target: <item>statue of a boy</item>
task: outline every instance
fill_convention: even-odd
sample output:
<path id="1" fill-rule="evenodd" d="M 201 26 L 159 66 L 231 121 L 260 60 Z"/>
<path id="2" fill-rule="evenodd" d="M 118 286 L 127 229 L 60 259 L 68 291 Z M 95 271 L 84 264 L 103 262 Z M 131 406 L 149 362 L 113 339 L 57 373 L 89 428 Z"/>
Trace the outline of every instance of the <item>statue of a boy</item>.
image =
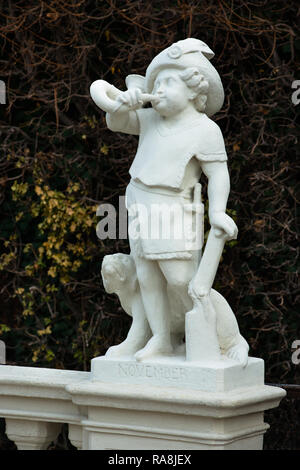
<path id="1" fill-rule="evenodd" d="M 234 222 L 225 212 L 230 187 L 226 153 L 223 137 L 219 127 L 210 117 L 220 110 L 225 97 L 219 74 L 209 61 L 215 55 L 205 43 L 197 39 L 190 38 L 175 43 L 156 56 L 147 68 L 145 77 L 137 76 L 137 86 L 131 86 L 126 92 L 121 92 L 110 85 L 106 89 L 101 81 L 94 82 L 91 87 L 91 95 L 96 104 L 106 111 L 107 126 L 113 131 L 139 135 L 139 143 L 136 155 L 130 169 L 131 180 L 126 191 L 126 206 L 129 212 L 129 219 L 138 223 L 139 238 L 129 231 L 129 241 L 146 318 L 149 325 L 152 336 L 142 349 L 135 351 L 135 359 L 144 360 L 159 354 L 171 354 L 173 350 L 170 327 L 173 317 L 183 317 L 193 306 L 192 293 L 195 297 L 203 295 L 203 286 L 193 283 L 201 256 L 201 244 L 197 243 L 203 225 L 196 222 L 204 216 L 195 206 L 194 189 L 203 171 L 208 179 L 209 219 L 211 226 L 229 239 L 236 238 L 237 228 Z M 184 229 L 177 237 L 149 236 L 149 227 L 157 228 L 161 206 L 167 209 L 172 207 L 181 208 L 184 215 Z M 179 218 L 171 212 L 169 219 L 172 233 L 177 230 Z M 241 362 L 245 362 L 248 351 L 244 344 L 241 354 Z M 143 107 L 144 103 L 150 100 L 153 107 Z M 145 211 L 137 211 L 142 206 Z"/>

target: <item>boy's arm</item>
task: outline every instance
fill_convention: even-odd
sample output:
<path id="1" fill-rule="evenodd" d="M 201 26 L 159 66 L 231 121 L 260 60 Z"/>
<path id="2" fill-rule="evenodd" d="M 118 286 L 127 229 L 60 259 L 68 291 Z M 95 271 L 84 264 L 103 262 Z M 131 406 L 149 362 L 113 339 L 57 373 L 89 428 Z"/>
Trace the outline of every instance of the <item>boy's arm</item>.
<path id="1" fill-rule="evenodd" d="M 208 179 L 209 217 L 211 227 L 199 267 L 194 277 L 189 284 L 189 295 L 194 298 L 200 299 L 208 295 L 212 286 L 226 240 L 236 238 L 238 231 L 236 224 L 225 212 L 230 188 L 229 176 L 226 161 L 219 161 L 203 162 L 202 160 L 201 165 L 202 169 Z"/>
<path id="2" fill-rule="evenodd" d="M 138 117 L 136 111 L 128 111 L 118 111 L 114 113 L 106 113 L 106 122 L 109 129 L 115 132 L 121 132 L 136 135 L 140 135 L 140 126 Z"/>
<path id="3" fill-rule="evenodd" d="M 113 131 L 126 133 L 136 135 L 140 135 L 140 124 L 138 112 L 142 110 L 144 104 L 158 97 L 144 92 L 138 88 L 131 88 L 124 92 L 122 92 L 104 80 L 97 80 L 91 84 L 90 91 L 92 99 L 99 108 L 106 112 L 106 120 L 108 128 Z"/>
<path id="4" fill-rule="evenodd" d="M 136 88 L 122 92 L 104 80 L 97 80 L 91 84 L 90 91 L 92 99 L 99 108 L 106 112 L 106 121 L 109 129 L 116 132 L 121 132 L 138 135 L 140 132 L 140 128 L 139 119 L 136 110 L 137 110 L 143 107 L 144 102 L 149 101 L 152 95 L 142 93 L 140 89 Z"/>
<path id="5" fill-rule="evenodd" d="M 209 218 L 212 227 L 223 230 L 231 239 L 237 237 L 238 230 L 235 223 L 226 213 L 226 208 L 230 187 L 230 180 L 226 161 L 213 161 L 207 162 L 202 161 L 201 164 L 202 170 L 208 179 Z"/>

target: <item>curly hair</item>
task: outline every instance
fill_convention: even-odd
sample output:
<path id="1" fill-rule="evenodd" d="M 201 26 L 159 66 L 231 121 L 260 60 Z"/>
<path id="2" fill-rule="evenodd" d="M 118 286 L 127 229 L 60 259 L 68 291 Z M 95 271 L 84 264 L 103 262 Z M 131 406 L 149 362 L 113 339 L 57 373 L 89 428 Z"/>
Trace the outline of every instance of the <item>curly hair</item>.
<path id="1" fill-rule="evenodd" d="M 194 102 L 196 109 L 200 112 L 204 112 L 206 107 L 208 88 L 209 90 L 209 83 L 205 78 L 200 72 L 197 67 L 189 67 L 180 73 L 180 78 L 184 81 L 187 86 L 197 93 L 196 99 L 195 97 Z"/>

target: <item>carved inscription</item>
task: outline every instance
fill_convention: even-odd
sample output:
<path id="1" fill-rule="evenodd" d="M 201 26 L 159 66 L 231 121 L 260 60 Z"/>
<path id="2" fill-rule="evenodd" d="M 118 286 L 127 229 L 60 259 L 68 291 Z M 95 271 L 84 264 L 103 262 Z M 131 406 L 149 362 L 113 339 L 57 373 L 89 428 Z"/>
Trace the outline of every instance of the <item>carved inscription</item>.
<path id="1" fill-rule="evenodd" d="M 141 377 L 163 379 L 174 380 L 187 379 L 188 375 L 188 371 L 184 368 L 179 367 L 157 366 L 138 364 L 129 364 L 119 363 L 118 371 L 120 377 Z"/>

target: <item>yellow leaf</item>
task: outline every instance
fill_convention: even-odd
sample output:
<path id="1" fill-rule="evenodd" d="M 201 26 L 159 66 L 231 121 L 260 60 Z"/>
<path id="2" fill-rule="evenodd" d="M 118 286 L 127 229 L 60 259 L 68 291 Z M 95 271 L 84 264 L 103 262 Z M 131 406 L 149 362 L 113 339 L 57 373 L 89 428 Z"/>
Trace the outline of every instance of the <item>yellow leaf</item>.
<path id="1" fill-rule="evenodd" d="M 21 212 L 17 214 L 15 220 L 16 218 L 16 222 L 17 222 L 23 217 L 24 213 L 25 212 Z"/>
<path id="2" fill-rule="evenodd" d="M 51 326 L 49 325 L 44 329 L 38 330 L 37 332 L 39 336 L 42 336 L 47 334 L 51 334 L 52 330 L 51 332 Z"/>
<path id="3" fill-rule="evenodd" d="M 17 290 L 16 288 L 16 292 L 15 290 L 16 294 L 22 295 L 20 294 L 23 294 L 24 290 L 24 288 L 18 288 Z"/>
<path id="4" fill-rule="evenodd" d="M 234 144 L 233 147 L 233 151 L 236 151 L 240 150 L 240 143 L 242 142 L 238 142 Z"/>
<path id="5" fill-rule="evenodd" d="M 69 207 L 66 209 L 67 214 L 71 216 L 72 215 L 74 214 L 74 210 Z"/>
<path id="6" fill-rule="evenodd" d="M 35 186 L 35 191 L 37 195 L 41 195 L 43 192 L 40 186 Z"/>
<path id="7" fill-rule="evenodd" d="M 25 317 L 31 315 L 35 314 L 34 313 L 33 310 L 29 309 L 25 309 L 24 311 L 23 309 L 23 314 Z"/>
<path id="8" fill-rule="evenodd" d="M 56 267 L 52 266 L 48 271 L 48 275 L 54 278 L 55 278 L 57 274 L 56 271 Z"/>
<path id="9" fill-rule="evenodd" d="M 107 155 L 109 150 L 107 145 L 105 143 L 101 148 L 100 150 L 101 152 L 102 153 L 106 155 Z"/>

